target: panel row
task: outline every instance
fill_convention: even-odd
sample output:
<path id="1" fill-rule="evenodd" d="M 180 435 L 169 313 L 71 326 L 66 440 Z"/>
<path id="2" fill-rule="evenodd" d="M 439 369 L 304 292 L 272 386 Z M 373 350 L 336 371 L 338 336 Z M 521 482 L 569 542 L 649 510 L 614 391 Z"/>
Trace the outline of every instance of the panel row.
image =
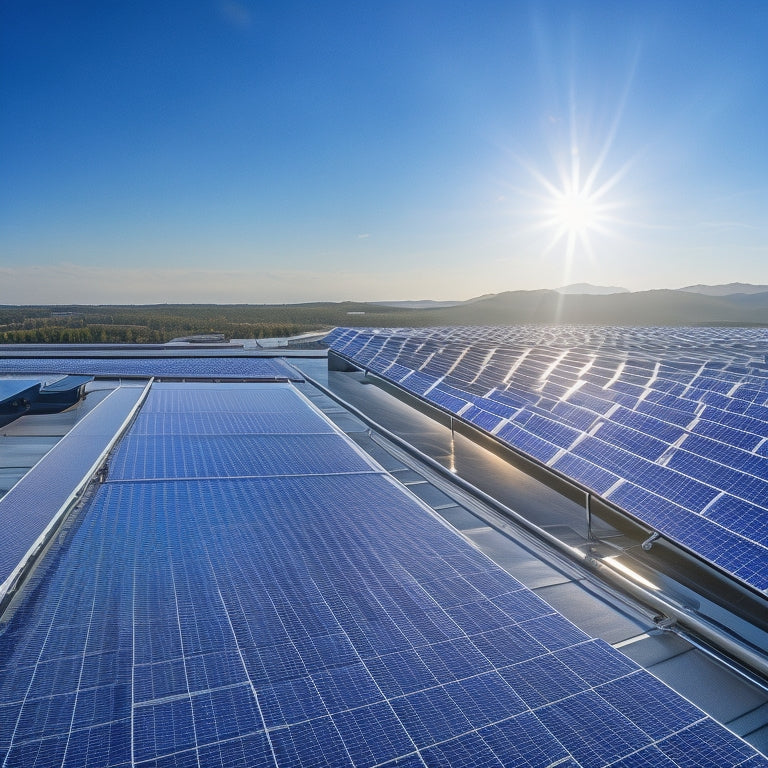
<path id="1" fill-rule="evenodd" d="M 353 361 L 483 430 L 611 500 L 649 524 L 658 525 L 660 531 L 759 590 L 768 590 L 768 574 L 762 565 L 768 558 L 768 538 L 764 521 L 768 516 L 768 373 L 765 363 L 768 341 L 763 331 L 752 329 L 577 328 L 524 326 L 503 328 L 337 329 L 327 338 L 331 348 L 350 357 Z M 681 514 L 662 516 L 651 514 L 655 498 L 661 506 L 673 505 Z M 646 496 L 620 491 L 622 483 L 644 490 Z M 710 536 L 693 535 L 697 519 Z"/>

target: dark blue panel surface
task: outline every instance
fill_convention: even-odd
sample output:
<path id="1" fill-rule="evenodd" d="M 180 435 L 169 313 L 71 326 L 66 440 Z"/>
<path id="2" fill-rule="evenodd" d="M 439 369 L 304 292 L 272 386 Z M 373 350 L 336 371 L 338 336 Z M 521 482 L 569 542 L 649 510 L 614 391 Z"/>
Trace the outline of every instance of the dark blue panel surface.
<path id="1" fill-rule="evenodd" d="M 38 380 L 6 379 L 0 379 L 0 406 L 6 401 L 13 400 L 29 390 L 36 390 L 40 388 L 42 382 Z"/>
<path id="2" fill-rule="evenodd" d="M 92 468 L 127 418 L 142 394 L 142 388 L 123 387 L 115 390 L 84 417 L 0 500 L 0 529 L 3 533 L 3 542 L 0 548 L 0 585 L 9 577 L 60 510 L 70 496 Z"/>
<path id="3" fill-rule="evenodd" d="M 143 435 L 131 436 L 123 440 L 110 462 L 110 480 L 168 479 L 177 478 L 320 474 L 347 472 L 373 472 L 373 466 L 339 434 L 308 434 L 304 435 L 255 435 L 181 436 L 152 437 Z"/>

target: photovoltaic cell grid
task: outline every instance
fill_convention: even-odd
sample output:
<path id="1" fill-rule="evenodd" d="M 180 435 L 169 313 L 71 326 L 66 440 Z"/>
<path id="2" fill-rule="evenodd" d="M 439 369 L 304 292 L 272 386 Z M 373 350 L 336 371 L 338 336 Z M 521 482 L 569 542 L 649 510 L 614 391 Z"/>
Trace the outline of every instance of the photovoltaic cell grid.
<path id="1" fill-rule="evenodd" d="M 52 521 L 73 492 L 93 467 L 127 418 L 143 393 L 140 387 L 121 387 L 116 389 L 83 418 L 63 439 L 6 494 L 0 500 L 0 530 L 3 534 L 0 549 L 0 586 L 8 579 Z"/>
<path id="2" fill-rule="evenodd" d="M 209 477 L 233 477 L 327 474 L 341 472 L 372 472 L 371 464 L 361 455 L 356 453 L 340 435 L 335 434 L 271 435 L 188 435 L 181 442 L 178 435 L 162 437 L 132 435 L 123 440 L 110 463 L 110 480 L 128 480 Z"/>
<path id="3" fill-rule="evenodd" d="M 362 366 L 437 405 L 600 494 L 664 534 L 759 591 L 768 591 L 768 334 L 762 329 L 683 328 L 597 328 L 520 326 L 510 327 L 401 329 L 334 329 L 325 342 Z"/>
<path id="4" fill-rule="evenodd" d="M 106 358 L 81 359 L 75 358 L 58 359 L 52 358 L 0 358 L 0 373 L 27 373 L 44 374 L 48 373 L 79 374 L 94 376 L 135 376 L 146 377 L 239 379 L 286 380 L 300 381 L 303 377 L 293 368 L 280 359 L 255 357 L 125 358 Z"/>
<path id="5" fill-rule="evenodd" d="M 413 500 L 384 473 L 298 476 L 281 477 L 122 481 L 101 485 L 73 532 L 16 611 L 0 640 L 0 760 L 4 766 L 393 766 L 706 765 L 766 767 L 768 761 L 607 644 L 589 638 Z M 151 454 L 168 449 L 147 441 Z M 294 406 L 310 407 L 296 393 Z"/>
<path id="6" fill-rule="evenodd" d="M 185 384 L 164 383 L 162 387 L 153 387 L 153 397 L 144 405 L 132 429 L 132 434 L 157 436 L 174 435 L 209 435 L 328 434 L 335 433 L 332 425 L 315 410 L 296 406 L 296 392 L 290 388 L 241 387 L 237 385 L 219 385 L 215 388 L 192 389 Z"/>

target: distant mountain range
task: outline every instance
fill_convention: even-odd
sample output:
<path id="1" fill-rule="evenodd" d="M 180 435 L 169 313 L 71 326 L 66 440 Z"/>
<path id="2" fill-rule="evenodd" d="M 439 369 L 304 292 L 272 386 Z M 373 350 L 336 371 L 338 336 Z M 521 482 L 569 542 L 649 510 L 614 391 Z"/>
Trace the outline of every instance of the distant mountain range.
<path id="1" fill-rule="evenodd" d="M 403 304 L 391 302 L 387 306 L 409 311 L 407 318 L 397 318 L 404 324 L 427 325 L 482 325 L 532 323 L 604 324 L 611 325 L 768 325 L 768 287 L 734 283 L 726 286 L 692 286 L 678 290 L 658 290 L 631 292 L 621 289 L 580 284 L 556 290 L 512 291 L 476 298 L 465 302 L 419 303 L 425 305 L 417 312 Z M 374 320 L 375 305 L 368 305 L 370 310 L 354 324 L 363 325 Z"/>
<path id="2" fill-rule="evenodd" d="M 450 307 L 465 303 L 466 302 L 460 301 L 412 300 L 414 301 L 404 300 L 402 301 L 389 301 L 373 302 L 377 305 L 405 309 L 430 309 Z"/>
<path id="3" fill-rule="evenodd" d="M 474 318 L 487 322 L 492 318 L 497 322 L 547 322 L 632 325 L 670 325 L 740 323 L 768 323 L 768 293 L 710 296 L 689 292 L 666 290 L 656 290 L 643 292 L 596 295 L 575 294 L 565 295 L 552 291 L 507 292 L 471 305 L 454 307 L 451 311 L 457 323 L 475 324 Z"/>
<path id="4" fill-rule="evenodd" d="M 678 290 L 712 296 L 728 296 L 736 294 L 752 294 L 768 292 L 768 285 L 757 285 L 741 283 L 731 283 L 722 285 L 703 285 L 701 284 L 685 287 Z"/>

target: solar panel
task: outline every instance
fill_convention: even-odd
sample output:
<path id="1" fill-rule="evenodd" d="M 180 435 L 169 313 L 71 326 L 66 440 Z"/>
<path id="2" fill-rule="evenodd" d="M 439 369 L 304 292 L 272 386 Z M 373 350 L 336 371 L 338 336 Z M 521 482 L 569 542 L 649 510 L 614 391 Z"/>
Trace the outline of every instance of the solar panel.
<path id="1" fill-rule="evenodd" d="M 160 437 L 141 435 L 131 436 L 123 441 L 110 462 L 110 478 L 115 480 L 167 479 L 176 478 L 322 474 L 341 472 L 374 472 L 372 465 L 340 436 L 335 434 L 304 434 L 300 435 L 247 435 L 185 436 L 175 435 Z"/>
<path id="2" fill-rule="evenodd" d="M 137 418 L 134 428 L 135 434 L 148 435 L 182 435 L 186 434 L 209 435 L 244 434 L 275 434 L 330 433 L 334 429 L 315 412 L 297 411 L 283 415 L 267 412 L 262 413 L 210 412 L 146 412 L 142 410 Z"/>
<path id="3" fill-rule="evenodd" d="M 582 483 L 599 494 L 604 494 L 620 479 L 619 475 L 589 461 L 571 453 L 566 453 L 559 457 L 551 466 L 566 475 Z"/>
<path id="4" fill-rule="evenodd" d="M 502 423 L 503 419 L 494 413 L 471 404 L 462 414 L 465 419 L 475 425 L 488 432 L 492 432 Z"/>
<path id="5" fill-rule="evenodd" d="M 485 328 L 439 328 L 384 330 L 356 329 L 344 331 L 345 344 L 330 346 L 347 353 L 375 333 L 378 344 L 389 334 L 403 351 L 408 345 L 441 349 L 451 345 L 451 359 L 457 359 L 447 394 L 420 373 L 403 374 L 411 364 L 405 353 L 394 358 L 399 385 L 432 401 L 542 463 L 549 464 L 599 495 L 611 491 L 610 499 L 650 525 L 662 520 L 664 534 L 754 587 L 764 583 L 756 563 L 768 559 L 768 547 L 760 520 L 765 516 L 768 444 L 768 383 L 764 361 L 768 346 L 762 333 L 751 329 L 554 328 L 539 326 Z M 710 507 L 716 515 L 706 521 Z"/>
<path id="6" fill-rule="evenodd" d="M 122 387 L 115 390 L 77 423 L 69 433 L 63 438 L 0 499 L 0 528 L 3 532 L 3 544 L 0 548 L 0 584 L 6 581 L 16 569 L 90 471 L 125 421 L 143 393 L 141 388 Z"/>

